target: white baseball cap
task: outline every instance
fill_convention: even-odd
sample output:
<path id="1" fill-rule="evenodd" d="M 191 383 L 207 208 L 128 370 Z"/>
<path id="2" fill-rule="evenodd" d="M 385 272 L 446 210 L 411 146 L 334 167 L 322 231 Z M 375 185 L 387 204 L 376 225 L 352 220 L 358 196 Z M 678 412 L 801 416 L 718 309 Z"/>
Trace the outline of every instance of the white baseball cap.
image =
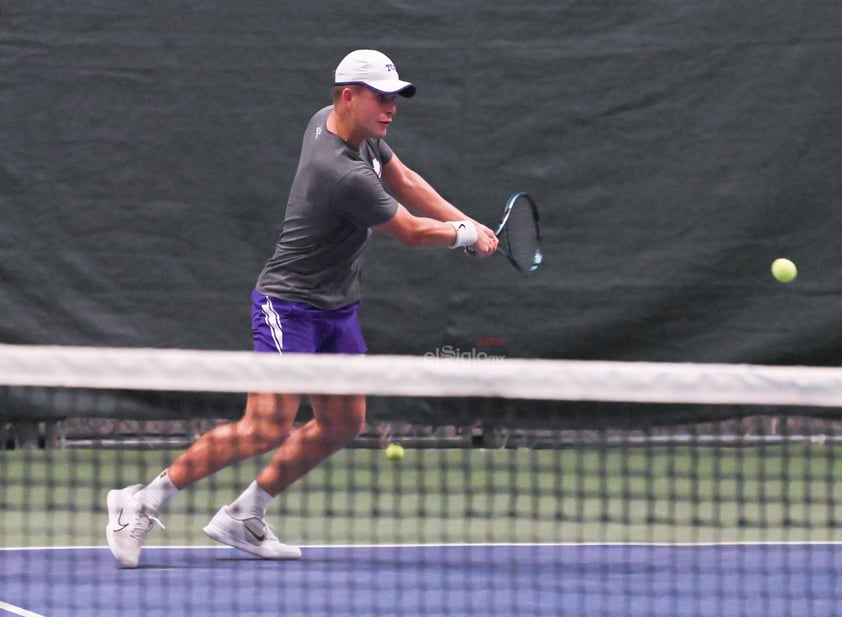
<path id="1" fill-rule="evenodd" d="M 341 60 L 335 71 L 334 85 L 364 85 L 380 93 L 389 94 L 399 94 L 405 97 L 410 97 L 414 96 L 416 89 L 412 83 L 400 80 L 397 70 L 393 62 L 381 52 L 374 50 L 360 49 L 350 53 Z"/>

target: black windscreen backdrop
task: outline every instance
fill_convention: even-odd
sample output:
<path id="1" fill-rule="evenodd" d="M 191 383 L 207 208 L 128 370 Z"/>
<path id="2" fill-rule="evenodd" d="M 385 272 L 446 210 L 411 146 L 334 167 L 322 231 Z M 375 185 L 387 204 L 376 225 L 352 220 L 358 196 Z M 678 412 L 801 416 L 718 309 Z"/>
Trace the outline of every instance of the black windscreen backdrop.
<path id="1" fill-rule="evenodd" d="M 842 340 L 842 258 L 838 238 L 842 176 L 842 13 L 834 0 L 793 3 L 782 0 L 607 3 L 484 0 L 405 2 L 137 2 L 94 0 L 0 2 L 0 340 L 6 343 L 250 349 L 249 296 L 255 277 L 274 247 L 304 128 L 312 112 L 328 103 L 333 69 L 345 52 L 369 46 L 391 55 L 403 77 L 419 86 L 415 99 L 401 100 L 388 140 L 400 157 L 469 214 L 494 225 L 510 192 L 531 192 L 541 206 L 546 262 L 536 275 L 522 278 L 500 256 L 480 262 L 448 250 L 410 250 L 385 237 L 375 237 L 366 260 L 362 317 L 371 353 L 674 361 L 838 365 Z M 781 255 L 798 263 L 800 277 L 788 286 L 772 280 L 768 265 Z"/>

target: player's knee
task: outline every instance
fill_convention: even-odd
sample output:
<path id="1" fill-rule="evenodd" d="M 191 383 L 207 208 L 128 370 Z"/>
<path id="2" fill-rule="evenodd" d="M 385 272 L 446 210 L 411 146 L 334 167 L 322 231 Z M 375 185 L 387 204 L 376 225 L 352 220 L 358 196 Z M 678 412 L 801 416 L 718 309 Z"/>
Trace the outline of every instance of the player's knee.
<path id="1" fill-rule="evenodd" d="M 241 441 L 247 442 L 252 451 L 262 453 L 277 447 L 288 437 L 292 430 L 299 402 L 298 397 L 291 397 L 285 398 L 273 395 L 261 394 L 250 394 L 246 406 L 245 414 L 237 424 L 237 432 Z"/>
<path id="2" fill-rule="evenodd" d="M 364 422 L 355 417 L 353 418 L 346 418 L 339 422 L 334 424 L 329 428 L 332 435 L 337 442 L 348 442 L 357 438 L 364 431 Z"/>
<path id="3" fill-rule="evenodd" d="M 350 442 L 361 434 L 365 427 L 365 413 L 358 411 L 349 411 L 347 413 L 333 417 L 326 421 L 321 421 L 321 427 L 327 438 L 340 444 Z"/>
<path id="4" fill-rule="evenodd" d="M 351 421 L 348 427 L 348 439 L 351 440 L 356 439 L 365 429 L 366 422 L 365 421 L 365 414 L 364 413 L 355 416 Z"/>
<path id="5" fill-rule="evenodd" d="M 292 427 L 292 423 L 263 421 L 250 419 L 242 419 L 238 426 L 238 432 L 241 439 L 249 443 L 258 453 L 263 453 L 275 448 L 281 444 L 290 434 Z"/>

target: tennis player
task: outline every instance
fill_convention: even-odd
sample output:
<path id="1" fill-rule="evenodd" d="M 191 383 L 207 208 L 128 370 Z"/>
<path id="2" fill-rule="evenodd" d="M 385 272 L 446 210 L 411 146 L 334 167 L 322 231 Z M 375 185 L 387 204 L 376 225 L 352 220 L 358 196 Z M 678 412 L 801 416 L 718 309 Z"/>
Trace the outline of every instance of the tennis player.
<path id="1" fill-rule="evenodd" d="M 465 215 L 397 157 L 384 139 L 396 114 L 396 96 L 413 97 L 416 86 L 400 79 L 393 61 L 376 50 L 355 50 L 342 59 L 334 73 L 333 104 L 318 111 L 308 123 L 277 246 L 259 276 L 251 298 L 255 352 L 364 354 L 367 350 L 358 319 L 362 257 L 372 229 L 383 232 L 412 247 L 469 247 L 482 258 L 497 250 L 497 239 L 492 230 Z M 300 548 L 281 543 L 264 519 L 268 504 L 287 487 L 359 435 L 365 424 L 366 401 L 363 395 L 310 395 L 313 418 L 293 432 L 293 424 L 301 402 L 300 394 L 249 393 L 243 419 L 208 431 L 146 486 L 140 484 L 107 493 L 108 524 L 106 534 L 109 548 L 122 567 L 137 567 L 143 543 L 165 504 L 180 490 L 235 462 L 276 449 L 268 464 L 242 494 L 215 514 L 204 530 L 212 539 L 266 559 L 298 559 Z"/>

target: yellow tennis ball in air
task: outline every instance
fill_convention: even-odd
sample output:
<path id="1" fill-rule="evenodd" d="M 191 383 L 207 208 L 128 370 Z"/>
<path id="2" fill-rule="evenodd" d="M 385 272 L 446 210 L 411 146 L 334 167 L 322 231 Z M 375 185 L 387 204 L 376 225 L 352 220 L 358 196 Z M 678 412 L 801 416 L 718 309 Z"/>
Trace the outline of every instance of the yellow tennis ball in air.
<path id="1" fill-rule="evenodd" d="M 393 443 L 388 445 L 385 451 L 387 458 L 394 460 L 400 460 L 404 458 L 405 453 L 404 449 L 401 445 L 396 443 Z"/>
<path id="2" fill-rule="evenodd" d="M 771 271 L 775 279 L 779 281 L 779 282 L 788 283 L 794 280 L 798 273 L 797 268 L 794 262 L 785 258 L 778 258 L 773 261 L 771 267 Z"/>

